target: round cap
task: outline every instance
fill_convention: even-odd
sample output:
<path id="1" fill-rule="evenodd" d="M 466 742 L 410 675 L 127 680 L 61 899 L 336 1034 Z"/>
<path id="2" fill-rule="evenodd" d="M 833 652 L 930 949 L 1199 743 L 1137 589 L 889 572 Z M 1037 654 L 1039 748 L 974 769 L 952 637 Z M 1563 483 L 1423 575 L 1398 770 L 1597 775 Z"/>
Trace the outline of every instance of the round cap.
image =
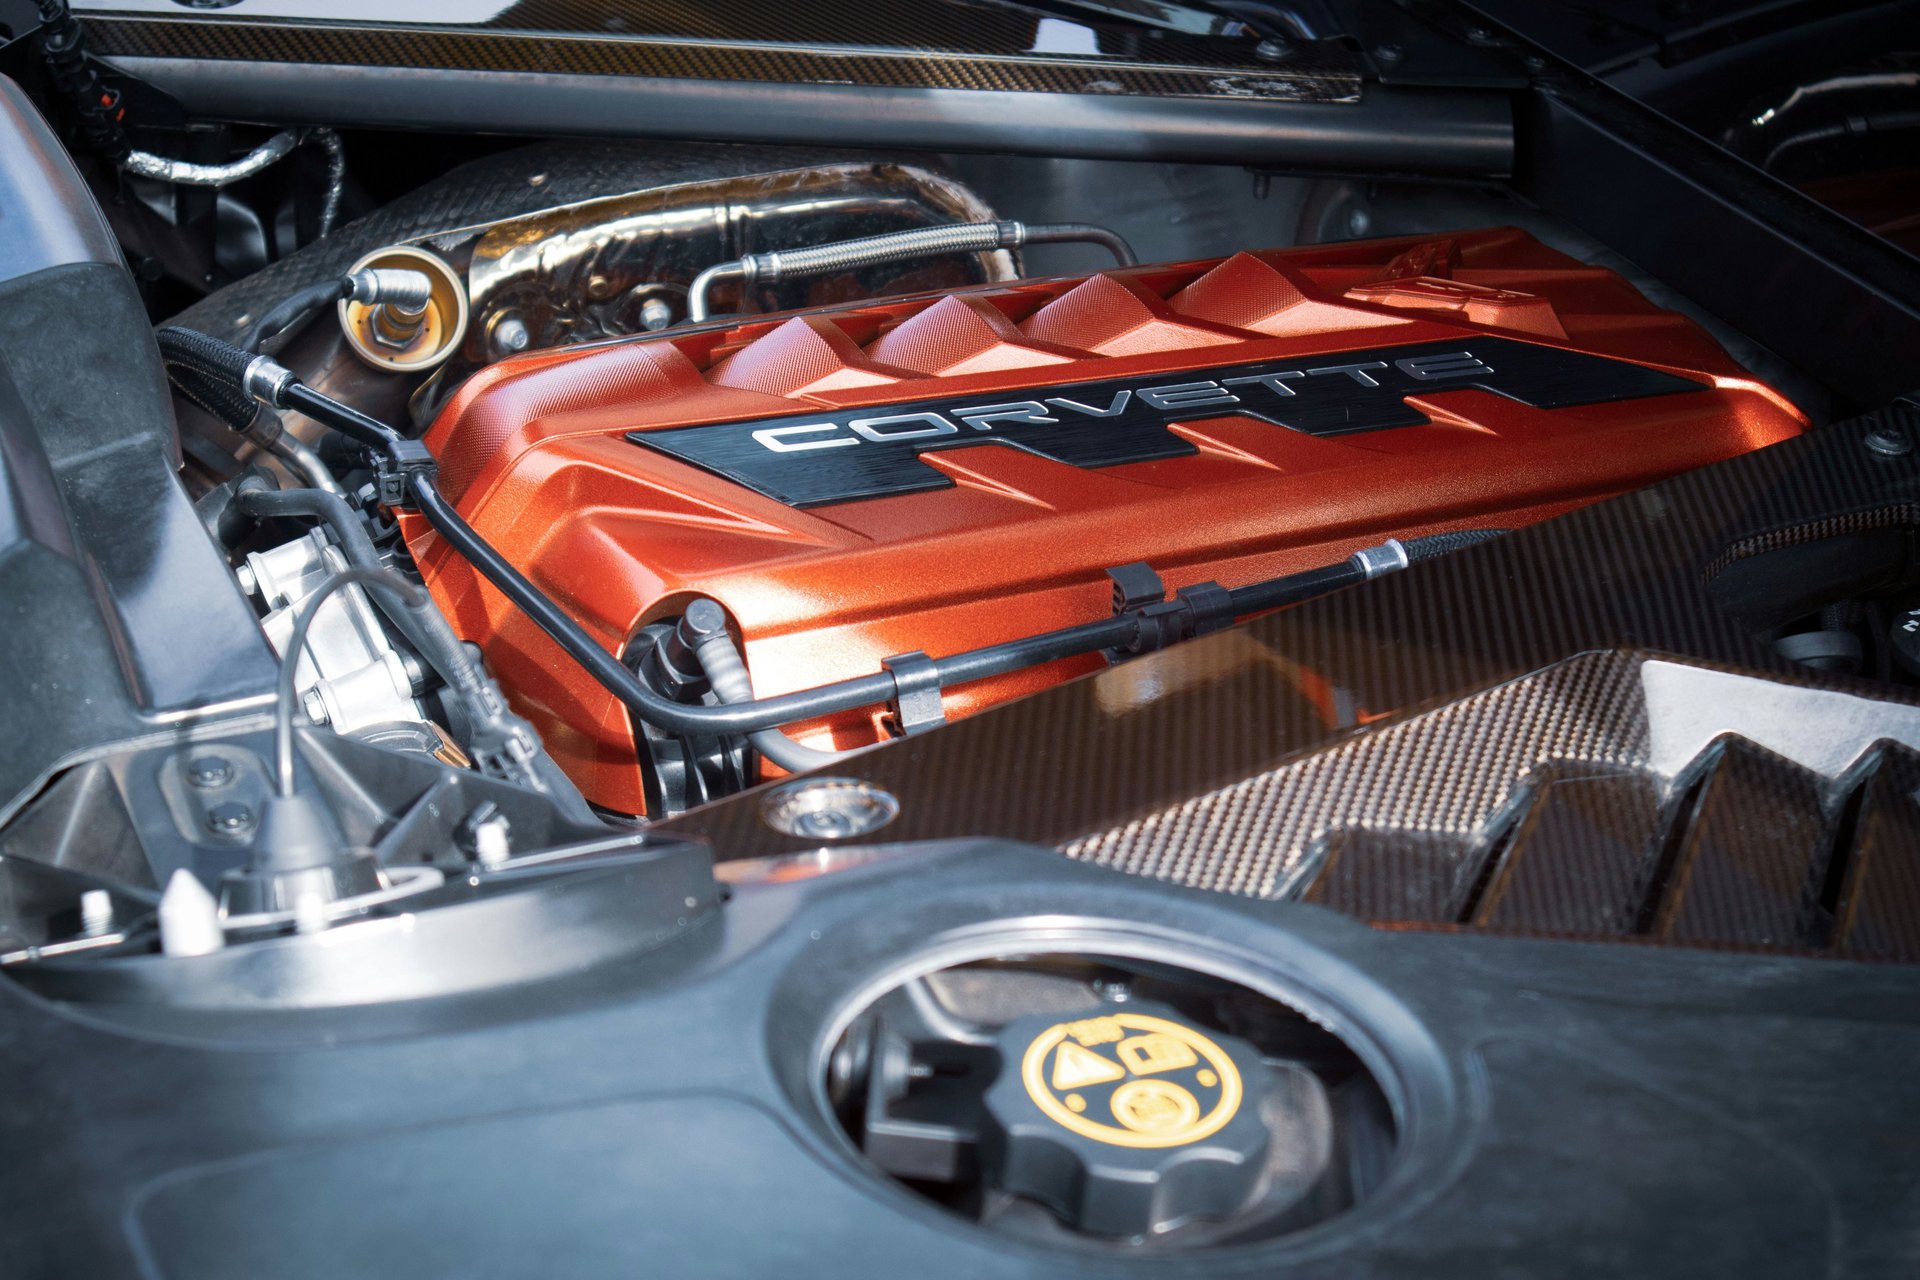
<path id="1" fill-rule="evenodd" d="M 999 1033 L 1003 1070 L 987 1092 L 980 1157 L 989 1184 L 1047 1205 L 1072 1228 L 1102 1236 L 1133 1237 L 1168 1229 L 1193 1218 L 1225 1218 L 1246 1204 L 1257 1190 L 1271 1137 L 1261 1113 L 1270 1078 L 1255 1049 L 1244 1041 L 1195 1027 L 1168 1008 L 1128 1003 L 1065 1021 L 1046 1015 L 1012 1021 Z"/>

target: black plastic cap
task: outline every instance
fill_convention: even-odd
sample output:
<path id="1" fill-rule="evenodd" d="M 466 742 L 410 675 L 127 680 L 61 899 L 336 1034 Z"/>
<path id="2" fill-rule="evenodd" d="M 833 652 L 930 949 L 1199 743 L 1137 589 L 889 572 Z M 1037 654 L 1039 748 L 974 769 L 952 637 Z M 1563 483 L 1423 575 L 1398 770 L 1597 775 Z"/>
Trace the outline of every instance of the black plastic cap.
<path id="1" fill-rule="evenodd" d="M 980 1163 L 989 1185 L 1048 1205 L 1068 1226 L 1088 1234 L 1120 1238 L 1146 1237 L 1198 1218 L 1225 1219 L 1247 1204 L 1258 1190 L 1271 1137 L 1261 1111 L 1271 1079 L 1257 1052 L 1242 1040 L 1199 1029 L 1165 1007 L 1130 1003 L 1105 1006 L 1077 1018 L 1031 1017 L 1008 1024 L 999 1035 L 1003 1069 L 986 1094 Z"/>

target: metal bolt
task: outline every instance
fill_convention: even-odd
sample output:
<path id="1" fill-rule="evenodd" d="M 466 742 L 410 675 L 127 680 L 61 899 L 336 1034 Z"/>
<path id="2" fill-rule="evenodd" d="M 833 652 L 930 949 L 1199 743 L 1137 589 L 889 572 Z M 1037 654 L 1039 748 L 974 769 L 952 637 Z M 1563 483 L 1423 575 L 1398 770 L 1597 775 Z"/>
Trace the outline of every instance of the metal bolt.
<path id="1" fill-rule="evenodd" d="M 1488 44 L 1494 40 L 1494 33 L 1486 27 L 1474 26 L 1466 29 L 1464 33 L 1469 41 L 1478 44 Z"/>
<path id="2" fill-rule="evenodd" d="M 107 933 L 113 924 L 114 912 L 113 902 L 109 892 L 101 889 L 83 891 L 80 898 L 80 915 L 82 932 L 88 936 L 97 936 Z"/>
<path id="3" fill-rule="evenodd" d="M 211 831 L 221 835 L 236 836 L 251 830 L 255 822 L 254 812 L 249 806 L 235 802 L 226 802 L 211 807 L 206 814 L 206 824 Z"/>
<path id="4" fill-rule="evenodd" d="M 548 181 L 548 175 L 544 173 L 537 173 L 529 176 L 527 180 L 529 187 L 538 188 L 544 186 Z"/>
<path id="5" fill-rule="evenodd" d="M 206 755 L 192 759 L 187 766 L 187 779 L 190 785 L 198 789 L 215 789 L 223 786 L 232 780 L 234 773 L 233 765 L 226 757 L 218 755 Z"/>
<path id="6" fill-rule="evenodd" d="M 1881 423 L 1872 428 L 1864 438 L 1865 445 L 1873 454 L 1890 458 L 1905 456 L 1913 451 L 1914 443 L 1911 435 L 1903 425 L 1896 423 Z"/>
<path id="7" fill-rule="evenodd" d="M 316 725 L 328 723 L 330 718 L 324 699 L 317 688 L 306 691 L 303 697 L 303 704 L 309 720 Z"/>
<path id="8" fill-rule="evenodd" d="M 1396 64 L 1404 60 L 1406 55 L 1403 47 L 1397 44 L 1384 44 L 1375 48 L 1373 52 L 1376 60 L 1386 64 Z"/>
<path id="9" fill-rule="evenodd" d="M 491 328 L 491 341 L 497 356 L 502 357 L 509 356 L 525 350 L 531 345 L 531 335 L 524 321 L 518 315 L 508 314 L 500 317 Z"/>
<path id="10" fill-rule="evenodd" d="M 1347 220 L 1347 230 L 1349 235 L 1356 238 L 1366 235 L 1371 229 L 1371 217 L 1367 210 L 1363 208 L 1356 207 L 1349 212 Z"/>
<path id="11" fill-rule="evenodd" d="M 1294 56 L 1296 49 L 1292 42 L 1282 37 L 1275 36 L 1262 39 L 1256 46 L 1254 50 L 1255 57 L 1265 62 L 1282 62 Z"/>
<path id="12" fill-rule="evenodd" d="M 672 307 L 664 300 L 659 298 L 649 298 L 642 305 L 640 312 L 640 322 L 647 331 L 654 332 L 667 328 L 672 322 L 673 318 Z"/>
<path id="13" fill-rule="evenodd" d="M 698 598 L 690 602 L 678 625 L 679 639 L 691 648 L 698 646 L 700 642 L 710 637 L 724 633 L 726 629 L 725 610 L 711 599 Z"/>

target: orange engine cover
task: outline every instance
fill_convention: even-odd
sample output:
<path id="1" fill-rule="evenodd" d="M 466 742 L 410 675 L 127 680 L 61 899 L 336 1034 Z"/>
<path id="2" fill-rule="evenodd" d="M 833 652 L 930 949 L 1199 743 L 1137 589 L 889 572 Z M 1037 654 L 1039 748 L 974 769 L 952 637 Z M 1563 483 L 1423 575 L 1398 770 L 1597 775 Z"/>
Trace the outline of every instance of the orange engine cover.
<path id="1" fill-rule="evenodd" d="M 1102 617 L 1110 610 L 1108 567 L 1145 560 L 1174 588 L 1210 579 L 1230 587 L 1335 561 L 1387 537 L 1529 522 L 1796 434 L 1805 424 L 1789 402 L 1745 373 L 1693 322 L 1651 305 L 1613 272 L 1584 266 L 1509 228 L 1422 239 L 1353 243 L 1008 284 L 777 316 L 507 360 L 468 380 L 427 433 L 447 491 L 469 520 L 612 651 L 698 594 L 720 601 L 737 626 L 758 694 L 781 693 L 875 670 L 885 657 L 918 650 L 939 656 Z M 646 806 L 626 711 L 416 521 L 406 533 L 432 591 L 592 801 L 630 813 Z M 1094 656 L 947 691 L 946 714 L 959 716 L 1101 664 Z M 880 710 L 792 729 L 817 747 L 864 745 L 882 732 Z"/>

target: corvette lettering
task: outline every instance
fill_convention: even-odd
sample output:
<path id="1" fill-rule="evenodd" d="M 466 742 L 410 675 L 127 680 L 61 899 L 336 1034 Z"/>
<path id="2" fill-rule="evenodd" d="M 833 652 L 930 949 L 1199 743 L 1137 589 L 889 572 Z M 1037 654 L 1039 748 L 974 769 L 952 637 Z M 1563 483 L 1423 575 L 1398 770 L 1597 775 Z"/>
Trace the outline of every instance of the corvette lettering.
<path id="1" fill-rule="evenodd" d="M 1175 423 L 1244 416 L 1313 435 L 1335 435 L 1425 424 L 1427 417 L 1406 403 L 1406 396 L 1472 387 L 1544 409 L 1697 390 L 1697 383 L 1626 362 L 1500 338 L 1474 338 L 1467 344 L 1439 343 L 1344 354 L 1318 360 L 1247 365 L 1144 379 L 1099 381 L 1048 388 L 1024 399 L 993 396 L 841 410 L 778 419 L 629 433 L 629 440 L 722 475 L 792 506 L 810 506 L 947 487 L 952 480 L 920 459 L 926 452 L 992 443 L 1013 447 L 1066 464 L 1090 468 L 1190 455 L 1196 447 L 1167 429 Z"/>
<path id="2" fill-rule="evenodd" d="M 1286 381 L 1316 376 L 1346 376 L 1365 388 L 1382 385 L 1368 370 L 1388 368 L 1385 361 L 1372 361 L 1169 384 L 1158 384 L 1118 390 L 1102 409 L 1065 397 L 950 409 L 945 416 L 932 411 L 853 419 L 845 422 L 826 421 L 757 429 L 752 438 L 773 452 L 793 453 L 858 445 L 861 440 L 879 443 L 960 433 L 961 424 L 981 432 L 1012 424 L 1053 425 L 1068 417 L 1111 418 L 1123 413 L 1134 397 L 1169 416 L 1196 409 L 1247 403 L 1243 396 L 1227 389 L 1232 386 L 1259 386 L 1278 396 L 1293 398 L 1297 393 Z M 1405 358 L 1392 363 L 1409 377 L 1423 381 L 1491 375 L 1496 371 L 1468 350 L 1439 355 Z"/>

